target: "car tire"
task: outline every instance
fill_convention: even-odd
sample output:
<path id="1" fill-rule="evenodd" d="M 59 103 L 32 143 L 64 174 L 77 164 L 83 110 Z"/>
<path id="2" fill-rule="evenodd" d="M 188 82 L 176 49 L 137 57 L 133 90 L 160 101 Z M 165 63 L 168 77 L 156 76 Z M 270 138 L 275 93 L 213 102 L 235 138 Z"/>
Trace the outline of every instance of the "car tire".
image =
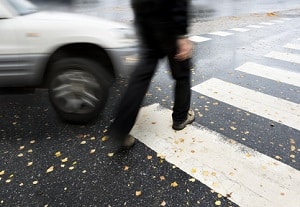
<path id="1" fill-rule="evenodd" d="M 48 87 L 50 100 L 55 110 L 62 119 L 68 122 L 84 124 L 98 117 L 107 102 L 109 87 L 111 78 L 101 65 L 95 61 L 84 58 L 65 58 L 52 64 L 48 81 Z"/>

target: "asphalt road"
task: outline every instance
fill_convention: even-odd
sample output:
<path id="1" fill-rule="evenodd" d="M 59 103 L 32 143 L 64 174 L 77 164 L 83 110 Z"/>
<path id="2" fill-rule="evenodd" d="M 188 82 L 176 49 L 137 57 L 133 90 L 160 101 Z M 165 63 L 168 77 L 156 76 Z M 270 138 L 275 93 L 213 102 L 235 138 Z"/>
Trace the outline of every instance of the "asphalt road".
<path id="1" fill-rule="evenodd" d="M 254 14 L 242 14 L 236 17 L 217 17 L 213 21 L 193 23 L 191 31 L 195 45 L 193 76 L 192 84 L 193 88 L 192 106 L 197 115 L 195 123 L 178 136 L 167 128 L 154 129 L 156 121 L 144 124 L 145 118 L 139 119 L 137 128 L 133 131 L 138 140 L 133 149 L 125 153 L 110 156 L 110 147 L 102 138 L 113 118 L 115 109 L 127 81 L 120 81 L 112 88 L 109 103 L 104 111 L 95 122 L 87 125 L 73 125 L 62 122 L 56 115 L 50 104 L 47 92 L 39 89 L 35 91 L 22 90 L 0 89 L 0 152 L 1 156 L 0 171 L 0 206 L 173 206 L 250 206 L 246 198 L 250 197 L 254 201 L 264 198 L 261 203 L 254 206 L 277 206 L 289 196 L 290 191 L 296 192 L 300 183 L 300 136 L 299 119 L 300 90 L 297 84 L 299 73 L 299 37 L 300 25 L 299 10 L 285 12 Z M 154 78 L 144 103 L 142 113 L 157 114 L 157 110 L 146 108 L 156 103 L 163 109 L 158 113 L 162 126 L 168 118 L 162 115 L 171 109 L 173 104 L 172 93 L 173 82 L 166 64 L 163 60 Z M 269 71 L 265 77 L 262 72 L 248 71 L 249 67 L 245 63 L 253 64 L 257 64 Z M 186 143 L 189 138 L 199 139 L 198 148 L 189 150 L 190 144 L 177 148 L 181 143 Z M 298 196 L 290 196 L 284 206 L 297 206 L 300 201 Z M 226 187 L 226 183 L 231 181 L 242 187 L 237 189 Z M 277 194 L 267 194 L 269 186 L 281 193 Z M 218 156 L 216 162 L 206 163 L 206 159 Z M 229 146 L 228 150 L 233 149 L 228 159 L 224 149 Z M 255 182 L 251 178 L 255 175 L 261 186 L 256 187 Z M 183 156 L 177 152 L 184 149 L 184 162 L 178 162 Z M 245 194 L 243 186 L 256 195 Z M 274 102 L 279 104 L 278 111 L 275 111 Z M 242 157 L 241 166 L 235 161 Z M 262 184 L 265 178 L 268 182 L 268 186 Z M 278 118 L 280 114 L 288 114 L 288 116 Z M 209 148 L 214 142 L 212 150 L 202 151 Z M 255 165 L 259 167 L 258 173 L 254 169 Z M 251 161 L 253 169 L 247 166 Z M 247 170 L 241 174 L 237 174 L 243 169 Z M 241 178 L 248 177 L 248 183 Z M 284 73 L 276 73 L 278 68 Z M 153 144 L 152 139 L 161 146 Z M 273 74 L 279 74 L 272 80 Z M 232 170 L 227 173 L 227 166 Z M 192 134 L 195 130 L 199 136 Z M 281 166 L 279 171 L 275 166 Z"/>

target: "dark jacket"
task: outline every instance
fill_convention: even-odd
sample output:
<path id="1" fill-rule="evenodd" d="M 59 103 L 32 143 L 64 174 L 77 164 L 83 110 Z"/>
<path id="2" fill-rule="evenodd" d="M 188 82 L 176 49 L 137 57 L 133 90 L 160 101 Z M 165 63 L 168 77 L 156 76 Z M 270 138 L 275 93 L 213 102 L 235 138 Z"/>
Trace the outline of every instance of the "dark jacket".
<path id="1" fill-rule="evenodd" d="M 189 0 L 132 0 L 131 2 L 135 17 L 135 21 L 138 27 L 142 25 L 151 25 L 156 26 L 164 31 L 169 32 L 177 36 L 186 35 L 188 31 L 188 14 Z"/>

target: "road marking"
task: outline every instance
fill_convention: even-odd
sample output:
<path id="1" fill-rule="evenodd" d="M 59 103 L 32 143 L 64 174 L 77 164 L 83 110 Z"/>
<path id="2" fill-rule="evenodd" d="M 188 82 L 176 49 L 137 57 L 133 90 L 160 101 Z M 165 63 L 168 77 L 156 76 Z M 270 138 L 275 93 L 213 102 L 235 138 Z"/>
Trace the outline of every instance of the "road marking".
<path id="1" fill-rule="evenodd" d="M 300 55 L 290 53 L 286 53 L 273 51 L 264 56 L 267 57 L 271 58 L 285 61 L 289 62 L 296 63 L 300 64 Z"/>
<path id="2" fill-rule="evenodd" d="M 278 23 L 283 23 L 285 21 L 279 20 L 271 20 L 271 22 Z"/>
<path id="3" fill-rule="evenodd" d="M 263 28 L 265 26 L 257 25 L 249 25 L 245 27 L 256 28 Z"/>
<path id="4" fill-rule="evenodd" d="M 250 112 L 263 117 L 299 130 L 300 130 L 300 104 L 295 103 L 272 96 L 259 92 L 252 90 L 227 82 L 217 79 L 213 78 L 200 84 L 193 87 L 192 90 L 223 102 L 234 106 Z"/>
<path id="5" fill-rule="evenodd" d="M 225 36 L 229 36 L 234 34 L 232 33 L 220 31 L 216 31 L 218 32 L 207 33 L 212 35 L 223 36 L 224 37 Z"/>
<path id="6" fill-rule="evenodd" d="M 168 161 L 217 192 L 220 193 L 241 207 L 252 206 L 277 207 L 296 206 L 300 206 L 300 172 L 293 168 L 274 159 L 245 146 L 203 127 L 198 127 L 191 125 L 187 126 L 184 130 L 177 132 L 171 129 L 172 122 L 171 117 L 172 111 L 164 108 L 157 104 L 141 108 L 136 124 L 130 133 L 159 154 L 165 156 L 166 161 Z M 181 182 L 189 182 L 188 180 Z M 177 181 L 180 186 L 182 184 Z"/>
<path id="7" fill-rule="evenodd" d="M 279 18 L 282 20 L 287 21 L 292 20 L 292 18 Z"/>
<path id="8" fill-rule="evenodd" d="M 236 70 L 250 74 L 277 81 L 284 83 L 293 85 L 299 87 L 300 87 L 300 73 L 298 73 L 292 72 L 277 68 L 270 67 L 256 63 L 248 62 L 235 69 Z"/>
<path id="9" fill-rule="evenodd" d="M 231 28 L 233 29 L 228 29 L 230 30 L 240 32 L 245 32 L 249 31 L 249 29 L 241 28 Z"/>
<path id="10" fill-rule="evenodd" d="M 283 46 L 286 48 L 297 50 L 300 50 L 300 44 L 293 44 L 289 43 Z"/>
<path id="11" fill-rule="evenodd" d="M 197 43 L 202 42 L 203 42 L 211 40 L 211 38 L 209 38 L 198 36 L 192 36 L 188 38 L 190 39 L 189 40 L 193 41 L 194 42 L 199 42 Z"/>
<path id="12" fill-rule="evenodd" d="M 262 22 L 258 24 L 265 25 L 274 25 L 276 23 L 268 22 Z"/>

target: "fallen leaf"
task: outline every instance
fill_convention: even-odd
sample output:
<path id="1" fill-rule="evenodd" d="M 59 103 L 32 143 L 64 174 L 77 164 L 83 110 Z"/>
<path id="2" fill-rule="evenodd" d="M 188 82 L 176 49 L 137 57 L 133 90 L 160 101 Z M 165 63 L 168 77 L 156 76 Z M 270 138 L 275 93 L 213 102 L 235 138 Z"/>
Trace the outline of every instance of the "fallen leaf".
<path id="1" fill-rule="evenodd" d="M 216 206 L 220 206 L 221 205 L 221 201 L 219 200 L 218 199 L 215 203 Z"/>
<path id="2" fill-rule="evenodd" d="M 86 141 L 85 140 L 80 143 L 81 145 L 86 144 Z"/>
<path id="3" fill-rule="evenodd" d="M 129 170 L 129 167 L 128 166 L 124 166 L 124 170 L 127 171 Z"/>
<path id="4" fill-rule="evenodd" d="M 0 170 L 0 175 L 4 175 L 5 173 L 5 171 L 3 169 L 1 172 Z"/>
<path id="5" fill-rule="evenodd" d="M 61 162 L 65 163 L 65 162 L 69 161 L 68 160 L 67 156 L 66 158 L 62 159 Z"/>
<path id="6" fill-rule="evenodd" d="M 96 150 L 95 149 L 91 149 L 90 151 L 90 155 L 91 154 L 95 153 Z"/>
<path id="7" fill-rule="evenodd" d="M 235 126 L 230 126 L 230 128 L 234 131 L 238 128 L 233 127 Z"/>
<path id="8" fill-rule="evenodd" d="M 152 159 L 152 157 L 153 156 L 149 155 L 147 157 L 148 160 Z"/>
<path id="9" fill-rule="evenodd" d="M 75 167 L 74 166 L 70 166 L 69 169 L 69 170 L 73 170 Z"/>
<path id="10" fill-rule="evenodd" d="M 190 178 L 189 181 L 191 182 L 195 182 L 197 180 L 194 178 Z"/>
<path id="11" fill-rule="evenodd" d="M 166 202 L 165 201 L 161 201 L 163 202 L 159 205 L 162 206 L 166 206 Z"/>
<path id="12" fill-rule="evenodd" d="M 55 153 L 55 155 L 56 157 L 60 157 L 61 156 L 61 152 L 59 151 Z"/>
<path id="13" fill-rule="evenodd" d="M 108 153 L 107 155 L 110 157 L 114 156 L 114 153 Z"/>
<path id="14" fill-rule="evenodd" d="M 21 153 L 16 156 L 20 157 L 24 157 L 22 156 L 25 154 Z"/>
<path id="15" fill-rule="evenodd" d="M 191 172 L 194 173 L 198 172 L 197 171 L 196 168 L 192 168 Z"/>
<path id="16" fill-rule="evenodd" d="M 109 137 L 108 136 L 104 136 L 100 139 L 104 142 L 107 141 Z"/>
<path id="17" fill-rule="evenodd" d="M 33 181 L 34 186 L 35 185 L 38 184 L 38 181 Z"/>
<path id="18" fill-rule="evenodd" d="M 54 166 L 52 166 L 48 168 L 46 172 L 47 173 L 49 173 L 53 171 L 54 170 Z"/>
<path id="19" fill-rule="evenodd" d="M 204 171 L 201 173 L 205 176 L 209 176 L 209 172 L 208 171 Z"/>
<path id="20" fill-rule="evenodd" d="M 143 193 L 140 191 L 136 191 L 135 194 L 137 196 L 139 196 Z"/>
<path id="21" fill-rule="evenodd" d="M 26 146 L 20 146 L 19 150 L 23 150 L 25 147 Z"/>
<path id="22" fill-rule="evenodd" d="M 178 186 L 177 181 L 176 183 L 175 181 L 171 183 L 171 186 L 175 188 L 176 187 Z"/>
<path id="23" fill-rule="evenodd" d="M 162 181 L 166 179 L 165 178 L 164 176 L 160 176 L 160 180 Z"/>

